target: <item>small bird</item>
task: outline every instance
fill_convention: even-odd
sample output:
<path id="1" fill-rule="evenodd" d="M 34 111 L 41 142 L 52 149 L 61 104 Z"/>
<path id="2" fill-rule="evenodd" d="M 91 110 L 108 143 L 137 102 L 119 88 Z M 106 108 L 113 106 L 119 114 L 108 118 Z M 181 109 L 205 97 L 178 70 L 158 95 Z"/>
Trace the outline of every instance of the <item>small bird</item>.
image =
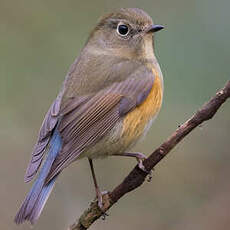
<path id="1" fill-rule="evenodd" d="M 79 56 L 72 65 L 64 81 L 62 89 L 46 114 L 40 130 L 37 142 L 32 153 L 32 157 L 25 174 L 25 182 L 31 181 L 41 168 L 39 173 L 31 189 L 21 206 L 15 218 L 15 223 L 20 224 L 26 220 L 34 224 L 38 219 L 60 173 L 73 162 L 85 157 L 89 160 L 99 208 L 103 208 L 102 194 L 98 186 L 93 165 L 93 159 L 111 156 L 124 156 L 137 158 L 139 168 L 145 171 L 142 161 L 146 158 L 144 154 L 127 152 L 148 130 L 152 122 L 157 115 L 161 107 L 163 95 L 163 77 L 158 63 L 154 53 L 154 33 L 164 28 L 160 25 L 154 24 L 150 16 L 141 9 L 133 8 L 122 8 L 102 17 L 91 33 Z"/>

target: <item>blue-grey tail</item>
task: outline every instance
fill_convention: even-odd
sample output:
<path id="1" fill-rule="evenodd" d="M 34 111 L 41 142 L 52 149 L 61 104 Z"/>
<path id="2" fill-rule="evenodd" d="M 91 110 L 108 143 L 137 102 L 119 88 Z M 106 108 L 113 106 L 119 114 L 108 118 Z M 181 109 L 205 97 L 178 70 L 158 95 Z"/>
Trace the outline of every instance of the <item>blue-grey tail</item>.
<path id="1" fill-rule="evenodd" d="M 31 224 L 34 224 L 39 217 L 50 194 L 54 186 L 57 176 L 56 176 L 51 180 L 47 183 L 46 184 L 46 179 L 50 171 L 52 165 L 56 157 L 60 151 L 62 146 L 62 141 L 59 133 L 57 129 L 56 128 L 51 139 L 50 144 L 50 148 L 45 161 L 38 177 L 34 183 L 30 191 L 27 195 L 18 212 L 15 218 L 15 223 L 20 224 L 27 220 L 31 222 Z"/>

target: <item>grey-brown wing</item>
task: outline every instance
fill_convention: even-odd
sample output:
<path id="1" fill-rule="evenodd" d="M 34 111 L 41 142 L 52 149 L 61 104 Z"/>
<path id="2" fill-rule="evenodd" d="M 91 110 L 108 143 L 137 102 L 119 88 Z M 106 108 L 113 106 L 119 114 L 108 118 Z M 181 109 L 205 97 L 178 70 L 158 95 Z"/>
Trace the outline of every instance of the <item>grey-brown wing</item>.
<path id="1" fill-rule="evenodd" d="M 38 171 L 42 162 L 43 159 L 54 129 L 55 128 L 60 117 L 60 112 L 62 97 L 62 92 L 61 92 L 51 106 L 46 115 L 44 119 L 41 127 L 39 133 L 38 138 L 33 150 L 31 159 L 28 165 L 24 178 L 25 182 L 27 182 L 31 181 Z M 72 98 L 69 99 L 63 109 L 62 113 L 67 113 L 74 108 L 78 108 L 81 104 L 82 103 L 87 100 L 87 97 L 83 97 L 78 100 L 76 100 L 72 101 Z"/>
<path id="2" fill-rule="evenodd" d="M 31 159 L 28 166 L 24 177 L 24 181 L 27 182 L 31 181 L 36 174 L 41 164 L 44 157 L 44 153 L 46 148 L 48 144 L 53 130 L 56 125 L 58 120 L 58 116 L 60 108 L 61 100 L 61 94 L 60 94 L 53 103 L 47 113 L 44 119 L 41 127 L 39 133 L 38 138 L 33 150 Z"/>
<path id="3" fill-rule="evenodd" d="M 94 144 L 100 140 L 108 131 L 112 129 L 115 125 L 124 115 L 137 106 L 146 98 L 152 87 L 154 79 L 153 74 L 148 71 L 147 75 L 141 76 L 134 76 L 122 82 L 115 83 L 108 88 L 99 92 L 84 104 L 76 109 L 74 109 L 67 114 L 63 116 L 61 123 L 60 121 L 59 131 L 63 140 L 63 147 L 60 153 L 55 160 L 48 176 L 47 181 L 48 181 L 60 172 L 64 168 L 68 166 L 72 162 L 89 146 Z"/>

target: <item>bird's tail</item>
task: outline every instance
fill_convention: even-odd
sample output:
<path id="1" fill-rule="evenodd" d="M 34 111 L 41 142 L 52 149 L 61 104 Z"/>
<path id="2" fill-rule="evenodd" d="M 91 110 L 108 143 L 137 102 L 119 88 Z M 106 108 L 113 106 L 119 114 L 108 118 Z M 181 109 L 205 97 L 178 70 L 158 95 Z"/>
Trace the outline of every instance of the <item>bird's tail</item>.
<path id="1" fill-rule="evenodd" d="M 27 220 L 31 222 L 31 224 L 34 224 L 39 217 L 46 202 L 54 186 L 57 176 L 56 176 L 50 180 L 47 184 L 46 181 L 47 175 L 48 175 L 52 165 L 56 157 L 60 151 L 62 146 L 62 141 L 59 133 L 57 129 L 56 128 L 51 139 L 50 144 L 50 148 L 47 157 L 38 177 L 34 183 L 30 191 L 27 195 L 18 212 L 15 218 L 15 223 L 20 224 Z"/>

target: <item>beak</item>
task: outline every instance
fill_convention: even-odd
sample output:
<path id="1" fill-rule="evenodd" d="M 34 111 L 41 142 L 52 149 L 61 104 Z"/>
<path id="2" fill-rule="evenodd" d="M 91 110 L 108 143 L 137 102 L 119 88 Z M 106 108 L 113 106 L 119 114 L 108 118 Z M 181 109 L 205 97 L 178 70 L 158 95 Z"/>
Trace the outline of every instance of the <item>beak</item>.
<path id="1" fill-rule="evenodd" d="M 163 29 L 165 27 L 161 25 L 151 25 L 148 29 L 147 27 L 146 33 L 154 33 Z"/>

